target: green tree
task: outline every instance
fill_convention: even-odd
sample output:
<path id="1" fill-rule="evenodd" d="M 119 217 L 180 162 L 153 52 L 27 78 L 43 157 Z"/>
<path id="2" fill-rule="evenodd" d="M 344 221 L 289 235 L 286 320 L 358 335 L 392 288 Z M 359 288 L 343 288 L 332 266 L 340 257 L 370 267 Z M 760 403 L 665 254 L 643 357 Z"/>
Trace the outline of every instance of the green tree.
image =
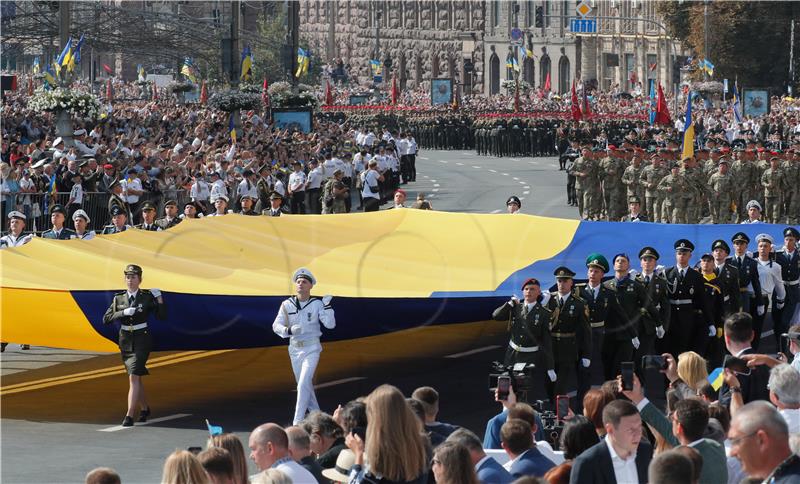
<path id="1" fill-rule="evenodd" d="M 271 83 L 286 80 L 286 71 L 284 61 L 282 57 L 282 47 L 286 42 L 286 10 L 280 7 L 269 17 L 261 15 L 258 20 L 258 43 L 252 47 L 255 60 L 253 71 L 254 82 L 261 83 L 265 78 Z"/>

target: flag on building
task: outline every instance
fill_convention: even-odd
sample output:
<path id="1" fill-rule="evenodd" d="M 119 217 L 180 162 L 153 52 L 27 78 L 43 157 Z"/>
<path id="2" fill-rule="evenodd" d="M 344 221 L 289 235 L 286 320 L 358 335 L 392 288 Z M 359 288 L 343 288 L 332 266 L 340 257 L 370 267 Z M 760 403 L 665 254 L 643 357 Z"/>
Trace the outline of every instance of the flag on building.
<path id="1" fill-rule="evenodd" d="M 190 57 L 186 57 L 184 64 L 181 69 L 181 73 L 189 79 L 192 83 L 197 84 L 197 78 L 194 69 L 193 63 Z"/>
<path id="2" fill-rule="evenodd" d="M 682 153 L 682 158 L 693 157 L 694 155 L 694 140 L 695 136 L 692 118 L 692 92 L 690 91 L 687 97 L 687 105 L 685 117 L 685 123 Z"/>
<path id="3" fill-rule="evenodd" d="M 704 59 L 700 64 L 700 66 L 708 75 L 713 77 L 714 67 L 715 67 L 713 63 L 711 63 L 708 59 Z"/>
<path id="4" fill-rule="evenodd" d="M 742 123 L 742 113 L 740 101 L 738 93 L 738 83 L 735 82 L 733 92 L 732 107 L 734 116 L 737 123 Z"/>
<path id="5" fill-rule="evenodd" d="M 102 64 L 102 67 L 107 74 L 112 75 L 113 75 L 113 71 L 111 68 L 111 67 L 106 64 Z"/>
<path id="6" fill-rule="evenodd" d="M 543 89 L 548 92 L 551 90 L 551 81 L 550 72 L 547 72 L 545 83 Z"/>
<path id="7" fill-rule="evenodd" d="M 251 79 L 253 62 L 253 55 L 250 46 L 246 46 L 242 51 L 241 66 L 241 71 L 240 80 L 244 81 L 248 81 Z"/>
<path id="8" fill-rule="evenodd" d="M 579 121 L 581 118 L 581 111 L 575 85 L 575 80 L 573 80 L 572 88 L 571 93 L 571 113 L 573 121 Z"/>
<path id="9" fill-rule="evenodd" d="M 658 96 L 657 100 L 656 109 L 655 123 L 661 125 L 671 126 L 672 124 L 671 117 L 668 109 L 668 105 L 661 85 L 660 83 L 658 86 Z"/>
<path id="10" fill-rule="evenodd" d="M 137 66 L 138 80 L 140 81 L 144 81 L 146 80 L 146 76 L 144 66 L 143 68 L 142 64 L 138 64 Z"/>

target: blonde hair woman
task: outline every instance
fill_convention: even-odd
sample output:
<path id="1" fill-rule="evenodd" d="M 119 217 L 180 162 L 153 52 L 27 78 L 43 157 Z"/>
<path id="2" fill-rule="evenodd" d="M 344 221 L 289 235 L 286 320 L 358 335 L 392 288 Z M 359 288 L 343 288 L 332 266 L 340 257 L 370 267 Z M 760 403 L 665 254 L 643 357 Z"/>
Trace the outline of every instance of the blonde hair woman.
<path id="1" fill-rule="evenodd" d="M 428 457 L 421 422 L 407 403 L 405 397 L 395 386 L 383 385 L 373 391 L 366 399 L 367 422 L 366 435 L 366 442 L 353 433 L 347 435 L 346 444 L 356 454 L 356 476 L 350 483 L 406 483 L 421 484 L 427 482 L 428 466 Z M 365 459 L 369 464 L 367 470 L 363 467 Z"/>
<path id="2" fill-rule="evenodd" d="M 210 479 L 199 460 L 191 452 L 184 450 L 177 450 L 168 456 L 164 465 L 162 477 L 162 484 L 211 484 Z"/>
<path id="3" fill-rule="evenodd" d="M 277 469 L 269 468 L 253 477 L 252 484 L 292 484 L 292 480 L 284 473 Z"/>
<path id="4" fill-rule="evenodd" d="M 677 390 L 681 399 L 696 396 L 698 390 L 708 380 L 707 361 L 693 350 L 679 354 L 677 362 L 671 354 L 664 354 L 668 366 L 665 373 L 670 382 L 670 388 Z"/>
<path id="5" fill-rule="evenodd" d="M 243 446 L 241 442 L 237 436 L 231 433 L 224 433 L 208 438 L 207 447 L 219 447 L 228 451 L 231 456 L 233 463 L 234 473 L 233 480 L 234 484 L 248 484 L 248 471 L 247 462 Z"/>

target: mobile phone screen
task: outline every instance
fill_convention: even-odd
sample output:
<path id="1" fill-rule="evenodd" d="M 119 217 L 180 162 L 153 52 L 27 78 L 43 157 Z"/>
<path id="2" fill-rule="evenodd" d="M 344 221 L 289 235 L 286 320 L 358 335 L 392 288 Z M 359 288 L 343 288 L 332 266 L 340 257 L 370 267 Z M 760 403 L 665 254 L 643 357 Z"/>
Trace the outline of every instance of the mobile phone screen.
<path id="1" fill-rule="evenodd" d="M 628 391 L 633 390 L 633 381 L 634 367 L 633 362 L 621 362 L 621 372 L 622 378 L 623 390 Z"/>
<path id="2" fill-rule="evenodd" d="M 559 395 L 556 397 L 557 401 L 557 419 L 561 421 L 568 415 L 569 411 L 569 396 L 565 395 Z"/>
<path id="3" fill-rule="evenodd" d="M 497 392 L 499 400 L 507 400 L 510 390 L 510 377 L 504 376 L 500 376 L 502 377 L 498 377 L 498 381 Z"/>

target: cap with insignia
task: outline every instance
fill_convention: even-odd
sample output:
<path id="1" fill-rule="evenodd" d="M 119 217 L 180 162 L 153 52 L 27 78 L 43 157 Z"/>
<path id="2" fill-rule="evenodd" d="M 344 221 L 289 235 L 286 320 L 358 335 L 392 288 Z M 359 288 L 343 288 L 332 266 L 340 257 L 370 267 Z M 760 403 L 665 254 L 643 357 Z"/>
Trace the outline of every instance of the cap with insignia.
<path id="1" fill-rule="evenodd" d="M 113 216 L 122 215 L 126 215 L 125 211 L 118 205 L 114 205 L 111 209 L 110 214 L 113 218 Z"/>
<path id="2" fill-rule="evenodd" d="M 708 261 L 712 261 L 714 260 L 713 256 L 709 253 L 704 253 L 700 258 L 701 260 Z"/>
<path id="3" fill-rule="evenodd" d="M 215 200 L 224 200 L 226 203 L 229 202 L 229 197 L 228 197 L 225 195 L 218 195 Z"/>
<path id="4" fill-rule="evenodd" d="M 694 246 L 692 242 L 687 239 L 678 239 L 674 244 L 674 249 L 677 251 L 686 251 L 690 252 L 694 251 Z"/>
<path id="5" fill-rule="evenodd" d="M 646 246 L 641 249 L 639 253 L 639 259 L 648 258 L 648 257 L 653 258 L 657 260 L 660 258 L 660 255 L 656 249 L 652 247 Z"/>
<path id="6" fill-rule="evenodd" d="M 768 234 L 764 233 L 761 233 L 756 236 L 756 242 L 760 242 L 763 240 L 768 241 L 770 244 L 774 244 L 774 240 L 772 236 Z"/>
<path id="7" fill-rule="evenodd" d="M 279 192 L 273 191 L 270 195 L 270 200 L 282 200 L 283 198 L 283 197 Z"/>
<path id="8" fill-rule="evenodd" d="M 800 237 L 800 233 L 796 228 L 792 227 L 787 227 L 783 232 L 783 236 L 786 237 L 794 237 L 795 239 L 799 239 Z"/>
<path id="9" fill-rule="evenodd" d="M 713 241 L 712 246 L 712 248 L 711 246 L 712 251 L 717 249 L 720 248 L 724 250 L 728 253 L 730 253 L 730 248 L 728 244 L 724 240 L 720 239 Z"/>
<path id="10" fill-rule="evenodd" d="M 554 274 L 557 279 L 571 279 L 577 274 L 568 268 L 564 266 L 561 266 L 554 270 Z"/>
<path id="11" fill-rule="evenodd" d="M 609 271 L 609 264 L 606 258 L 601 254 L 597 253 L 593 253 L 588 256 L 586 260 L 586 264 L 587 268 L 596 267 L 600 269 L 605 273 Z"/>
<path id="12" fill-rule="evenodd" d="M 58 213 L 60 213 L 66 216 L 66 211 L 62 205 L 57 204 L 51 207 L 51 214 Z"/>
<path id="13" fill-rule="evenodd" d="M 8 215 L 9 219 L 19 219 L 24 221 L 28 220 L 25 214 L 19 211 L 14 210 L 14 211 L 9 212 Z"/>
<path id="14" fill-rule="evenodd" d="M 748 211 L 752 208 L 757 208 L 760 212 L 762 211 L 762 207 L 758 201 L 754 200 L 751 200 L 747 203 L 746 208 Z"/>
<path id="15" fill-rule="evenodd" d="M 741 242 L 748 243 L 750 242 L 750 238 L 743 232 L 736 232 L 738 233 L 734 234 L 731 240 L 734 243 Z"/>
<path id="16" fill-rule="evenodd" d="M 515 195 L 511 195 L 507 200 L 506 205 L 509 205 L 513 203 L 517 205 L 521 208 L 521 202 L 519 198 Z"/>
<path id="17" fill-rule="evenodd" d="M 529 285 L 535 285 L 540 286 L 540 282 L 535 278 L 528 278 L 528 279 L 524 281 L 522 285 L 520 287 L 523 291 L 525 287 Z"/>
<path id="18" fill-rule="evenodd" d="M 155 210 L 155 206 L 150 202 L 148 201 L 143 204 L 141 209 L 142 211 L 146 211 Z"/>
<path id="19" fill-rule="evenodd" d="M 91 221 L 87 213 L 82 209 L 78 209 L 73 213 L 72 218 L 73 222 L 79 218 L 83 218 L 87 223 L 87 224 L 91 222 Z"/>
<path id="20" fill-rule="evenodd" d="M 177 201 L 175 200 L 167 200 L 164 205 L 164 207 L 170 206 L 174 206 L 177 207 Z"/>
<path id="21" fill-rule="evenodd" d="M 293 276 L 293 281 L 296 282 L 300 278 L 308 280 L 312 285 L 316 284 L 316 280 L 311 272 L 306 268 L 303 267 L 296 270 Z"/>
<path id="22" fill-rule="evenodd" d="M 142 268 L 139 266 L 134 264 L 130 264 L 125 267 L 124 274 L 135 274 L 141 276 L 142 274 Z"/>
<path id="23" fill-rule="evenodd" d="M 630 196 L 628 200 L 629 204 L 633 204 L 634 203 L 639 204 L 641 203 L 639 198 L 635 195 L 631 196 Z"/>

